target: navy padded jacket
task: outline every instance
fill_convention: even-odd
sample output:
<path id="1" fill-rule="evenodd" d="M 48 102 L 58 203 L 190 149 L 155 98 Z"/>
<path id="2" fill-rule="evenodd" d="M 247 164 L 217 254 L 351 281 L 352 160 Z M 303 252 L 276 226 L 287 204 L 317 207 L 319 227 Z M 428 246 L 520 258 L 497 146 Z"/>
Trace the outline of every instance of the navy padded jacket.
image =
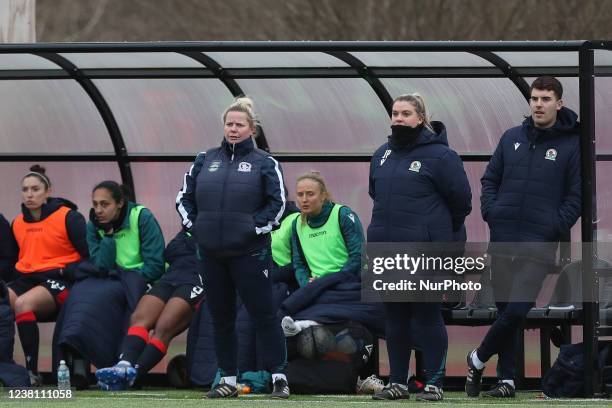
<path id="1" fill-rule="evenodd" d="M 182 219 L 183 226 L 192 232 L 204 254 L 221 257 L 243 255 L 270 245 L 270 233 L 273 227 L 278 226 L 285 207 L 285 195 L 282 171 L 279 163 L 269 154 L 254 147 L 253 139 L 249 138 L 237 144 L 230 144 L 224 139 L 221 146 L 197 155 L 193 165 L 185 176 L 183 186 L 177 197 L 177 209 Z"/>
<path id="2" fill-rule="evenodd" d="M 413 143 L 403 147 L 395 146 L 391 139 L 375 152 L 370 163 L 369 193 L 374 201 L 372 219 L 367 232 L 367 242 L 448 242 L 455 241 L 462 230 L 465 218 L 471 211 L 471 191 L 461 158 L 448 145 L 445 126 L 440 122 L 432 122 L 434 133 L 424 127 Z"/>
<path id="3" fill-rule="evenodd" d="M 556 122 L 551 128 L 541 129 L 534 127 L 532 117 L 527 118 L 520 126 L 509 129 L 503 135 L 490 161 L 482 178 L 481 210 L 483 219 L 489 224 L 492 242 L 558 242 L 561 235 L 567 233 L 577 220 L 581 213 L 580 142 L 580 130 L 576 114 L 564 106 L 558 113 Z M 540 253 L 537 257 L 549 260 L 554 257 L 553 246 L 546 247 L 545 253 Z"/>

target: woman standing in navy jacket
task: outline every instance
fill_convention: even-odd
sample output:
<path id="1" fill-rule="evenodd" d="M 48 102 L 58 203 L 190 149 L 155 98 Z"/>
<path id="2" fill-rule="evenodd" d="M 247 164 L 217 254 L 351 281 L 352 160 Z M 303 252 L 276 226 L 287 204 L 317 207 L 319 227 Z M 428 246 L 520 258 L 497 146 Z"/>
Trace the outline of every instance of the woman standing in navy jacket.
<path id="1" fill-rule="evenodd" d="M 445 127 L 441 122 L 428 122 L 424 101 L 419 94 L 400 95 L 393 103 L 391 134 L 388 142 L 384 144 L 374 153 L 370 166 L 369 193 L 374 202 L 372 218 L 367 234 L 368 242 L 453 242 L 462 234 L 465 217 L 471 212 L 471 190 L 460 158 L 448 145 Z M 390 379 L 387 387 L 374 395 L 373 399 L 409 399 L 407 380 L 410 351 L 409 344 L 413 344 L 422 350 L 425 362 L 426 386 L 422 393 L 417 394 L 417 399 L 430 400 L 441 400 L 443 395 L 442 388 L 448 339 L 441 313 L 441 303 L 423 303 L 417 302 L 401 303 L 385 302 L 386 324 L 386 337 L 390 363 Z"/>
<path id="2" fill-rule="evenodd" d="M 271 229 L 278 225 L 285 207 L 284 183 L 280 165 L 271 155 L 255 147 L 252 137 L 257 128 L 250 98 L 239 98 L 223 113 L 224 137 L 221 146 L 198 154 L 192 166 L 185 175 L 183 187 L 177 197 L 177 209 L 182 219 L 183 227 L 193 232 L 203 258 L 202 265 L 208 305 L 214 326 L 214 340 L 221 377 L 221 382 L 207 394 L 207 398 L 237 397 L 236 379 L 237 371 L 237 351 L 235 327 L 237 291 L 254 323 L 260 353 L 266 370 L 272 373 L 273 387 L 272 398 L 289 398 L 289 389 L 284 372 L 286 364 L 286 349 L 284 336 L 274 307 L 271 276 Z"/>

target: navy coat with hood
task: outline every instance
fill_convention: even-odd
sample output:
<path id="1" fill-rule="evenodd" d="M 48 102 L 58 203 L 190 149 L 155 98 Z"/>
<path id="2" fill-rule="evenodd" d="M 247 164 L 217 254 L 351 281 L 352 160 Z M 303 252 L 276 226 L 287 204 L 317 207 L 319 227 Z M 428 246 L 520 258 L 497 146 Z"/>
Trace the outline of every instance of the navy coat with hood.
<path id="1" fill-rule="evenodd" d="M 563 106 L 557 114 L 557 121 L 552 127 L 545 129 L 536 128 L 531 117 L 526 118 L 521 126 L 511 128 L 504 133 L 491 159 L 481 180 L 482 187 L 481 204 L 482 217 L 490 226 L 491 242 L 558 242 L 562 234 L 567 234 L 581 214 L 580 131 L 576 113 Z M 539 258 L 550 260 L 554 257 L 555 245 L 539 251 Z"/>
<path id="2" fill-rule="evenodd" d="M 433 132 L 423 126 L 413 142 L 406 144 L 400 144 L 392 137 L 374 153 L 370 166 L 369 193 L 374 201 L 372 219 L 367 232 L 367 242 L 448 242 L 455 241 L 461 232 L 465 218 L 471 211 L 471 191 L 461 158 L 448 145 L 445 126 L 440 122 L 432 122 Z"/>

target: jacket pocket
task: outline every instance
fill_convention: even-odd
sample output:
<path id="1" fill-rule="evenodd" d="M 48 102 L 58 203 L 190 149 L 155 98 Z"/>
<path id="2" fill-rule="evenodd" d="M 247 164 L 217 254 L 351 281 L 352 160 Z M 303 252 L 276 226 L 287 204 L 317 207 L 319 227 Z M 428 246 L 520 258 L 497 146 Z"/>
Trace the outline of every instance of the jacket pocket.
<path id="1" fill-rule="evenodd" d="M 255 222 L 252 215 L 244 213 L 226 213 L 224 225 L 225 224 L 223 245 L 225 250 L 239 250 L 250 245 L 257 238 Z"/>
<path id="2" fill-rule="evenodd" d="M 427 226 L 424 227 L 426 231 L 425 230 L 426 242 L 453 242 L 453 237 L 452 228 L 450 225 L 447 227 L 441 227 L 435 228 Z"/>
<path id="3" fill-rule="evenodd" d="M 550 227 L 552 231 L 552 237 L 555 241 L 559 237 L 561 233 L 560 220 L 559 216 L 556 210 L 551 214 L 550 221 Z"/>
<path id="4" fill-rule="evenodd" d="M 494 201 L 490 206 L 487 212 L 486 213 L 486 217 L 485 221 L 490 224 L 495 220 L 496 215 L 496 211 L 498 207 L 498 202 Z"/>

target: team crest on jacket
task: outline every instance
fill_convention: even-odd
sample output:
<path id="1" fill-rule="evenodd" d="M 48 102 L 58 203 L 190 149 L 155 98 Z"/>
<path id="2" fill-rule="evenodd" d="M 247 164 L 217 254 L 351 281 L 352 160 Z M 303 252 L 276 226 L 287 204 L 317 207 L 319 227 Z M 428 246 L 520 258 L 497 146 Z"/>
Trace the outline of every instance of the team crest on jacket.
<path id="1" fill-rule="evenodd" d="M 420 172 L 421 166 L 421 162 L 419 161 L 413 161 L 410 166 L 409 169 L 410 171 L 417 172 L 417 173 Z"/>
<path id="2" fill-rule="evenodd" d="M 251 172 L 251 164 L 247 162 L 240 162 L 238 166 L 238 171 L 241 172 Z"/>
<path id="3" fill-rule="evenodd" d="M 210 165 L 208 169 L 209 172 L 214 172 L 218 170 L 220 166 L 221 162 L 220 160 L 214 160 Z"/>
<path id="4" fill-rule="evenodd" d="M 557 154 L 557 150 L 553 148 L 547 150 L 545 155 L 545 159 L 553 161 L 556 161 Z"/>
<path id="5" fill-rule="evenodd" d="M 393 151 L 389 149 L 387 150 L 386 150 L 380 161 L 380 165 L 381 167 L 391 153 Z"/>

